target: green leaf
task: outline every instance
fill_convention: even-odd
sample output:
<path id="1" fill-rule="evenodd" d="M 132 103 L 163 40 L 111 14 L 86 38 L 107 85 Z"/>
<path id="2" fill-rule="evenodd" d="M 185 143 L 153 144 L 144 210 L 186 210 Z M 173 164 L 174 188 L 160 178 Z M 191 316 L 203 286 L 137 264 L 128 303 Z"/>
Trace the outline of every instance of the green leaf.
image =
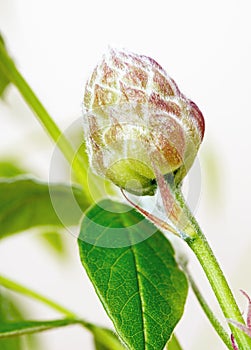
<path id="1" fill-rule="evenodd" d="M 0 98 L 2 98 L 6 89 L 11 82 L 2 69 L 0 64 Z M 5 45 L 4 40 L 1 34 L 0 35 L 0 44 L 6 51 L 6 49 Z"/>
<path id="2" fill-rule="evenodd" d="M 89 204 L 83 192 L 79 187 L 60 184 L 51 184 L 43 183 L 33 179 L 23 178 L 19 177 L 0 181 L 0 238 L 21 231 L 34 227 L 41 226 L 54 226 L 61 227 L 77 225 L 84 211 L 88 208 Z"/>
<path id="3" fill-rule="evenodd" d="M 64 242 L 63 235 L 60 231 L 60 233 L 55 231 L 53 227 L 50 231 L 49 229 L 45 231 L 43 229 L 40 235 L 36 236 L 36 238 L 40 239 L 41 244 L 42 243 L 54 251 L 58 256 L 62 258 L 66 256 L 66 246 Z M 4 160 L 0 160 L 0 178 L 10 178 L 15 177 L 21 175 L 27 174 L 28 172 L 29 171 L 25 170 L 20 166 L 18 161 L 13 159 L 8 159 Z"/>
<path id="4" fill-rule="evenodd" d="M 0 161 L 0 178 L 9 178 L 13 177 L 27 173 L 27 172 L 22 169 L 18 165 L 14 164 L 17 162 L 7 160 L 4 160 Z"/>
<path id="5" fill-rule="evenodd" d="M 4 323 L 0 324 L 0 339 L 18 336 L 22 335 L 27 334 L 35 333 L 49 330 L 55 328 L 61 327 L 73 324 L 79 323 L 79 321 L 78 320 L 70 319 L 60 319 L 62 320 L 44 321 L 22 321 L 18 322 Z"/>
<path id="6" fill-rule="evenodd" d="M 184 274 L 178 267 L 175 261 L 173 248 L 163 234 L 159 231 L 141 215 L 126 205 L 108 200 L 105 200 L 94 206 L 88 211 L 82 222 L 79 238 L 79 245 L 81 261 L 87 272 L 105 309 L 112 320 L 119 335 L 131 350 L 162 350 L 169 339 L 177 323 L 182 316 L 188 288 L 187 280 Z"/>

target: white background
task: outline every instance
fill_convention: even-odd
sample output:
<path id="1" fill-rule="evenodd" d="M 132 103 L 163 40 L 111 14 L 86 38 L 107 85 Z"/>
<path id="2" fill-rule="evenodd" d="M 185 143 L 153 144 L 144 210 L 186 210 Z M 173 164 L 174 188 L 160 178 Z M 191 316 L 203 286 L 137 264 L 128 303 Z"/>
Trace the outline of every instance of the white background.
<path id="1" fill-rule="evenodd" d="M 251 139 L 250 135 L 251 117 L 250 107 L 251 57 L 251 41 L 250 0 L 215 0 L 209 1 L 190 0 L 164 1 L 112 1 L 6 0 L 0 0 L 0 26 L 12 55 L 21 71 L 63 130 L 81 115 L 81 105 L 85 81 L 107 46 L 124 47 L 132 51 L 150 56 L 156 59 L 176 81 L 183 92 L 198 104 L 206 119 L 206 133 L 199 157 L 202 170 L 202 181 L 201 196 L 196 215 L 224 269 L 242 309 L 245 310 L 246 304 L 238 289 L 242 288 L 251 294 L 250 261 L 251 238 L 250 217 L 250 203 Z M 28 232 L 0 242 L 0 272 L 13 278 L 57 300 L 90 320 L 105 325 L 111 325 L 81 267 L 74 237 L 67 235 L 69 254 L 67 261 L 59 261 L 35 239 L 36 232 Z M 53 146 L 16 90 L 12 88 L 8 92 L 5 102 L 0 104 L 0 147 L 1 157 L 19 155 L 23 164 L 31 169 L 41 178 L 47 180 Z M 191 294 L 187 303 L 184 317 L 177 327 L 177 333 L 185 350 L 224 350 L 224 345 L 220 342 Z M 46 333 L 40 336 L 44 343 L 42 350 L 92 349 L 91 336 L 76 326 Z M 191 254 L 191 267 L 211 305 L 217 306 L 198 266 Z M 57 315 L 46 309 L 28 301 L 33 316 L 48 318 Z"/>

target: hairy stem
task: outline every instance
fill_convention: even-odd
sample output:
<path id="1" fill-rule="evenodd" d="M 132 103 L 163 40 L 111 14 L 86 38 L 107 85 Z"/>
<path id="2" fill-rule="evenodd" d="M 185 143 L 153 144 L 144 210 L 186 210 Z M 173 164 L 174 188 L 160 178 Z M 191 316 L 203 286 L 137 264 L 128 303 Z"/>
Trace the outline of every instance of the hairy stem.
<path id="1" fill-rule="evenodd" d="M 193 251 L 197 257 L 209 281 L 225 317 L 228 319 L 232 319 L 243 324 L 244 324 L 244 320 L 235 300 L 231 290 L 221 269 L 208 243 L 202 233 L 200 232 L 196 238 L 190 241 L 187 241 L 188 244 Z M 244 333 L 231 325 L 230 326 L 231 330 L 234 335 L 237 342 L 239 346 L 240 350 L 244 350 L 251 349 L 251 339 L 244 334 Z"/>
<path id="2" fill-rule="evenodd" d="M 181 189 L 176 189 L 175 194 L 176 199 L 182 208 L 184 214 L 190 221 L 191 225 L 194 229 L 194 234 L 192 238 L 187 238 L 186 241 L 189 246 L 195 254 L 203 269 L 221 308 L 222 311 L 226 319 L 232 319 L 245 325 L 245 323 L 231 290 L 220 266 L 211 248 L 194 217 L 187 206 L 180 190 Z M 244 350 L 251 349 L 251 338 L 250 338 L 240 330 L 232 325 L 229 325 L 232 332 L 239 346 L 239 350 Z"/>
<path id="3" fill-rule="evenodd" d="M 164 177 L 156 166 L 155 172 L 164 208 L 169 220 L 176 227 L 178 232 L 195 254 L 203 269 L 226 319 L 231 319 L 242 324 L 245 324 L 241 313 L 226 279 L 214 254 L 199 226 L 196 220 L 189 209 L 184 199 L 181 191 L 181 187 L 176 185 L 174 177 L 171 174 Z M 230 324 L 230 328 L 239 346 L 239 350 L 246 350 L 251 349 L 251 339 L 242 331 Z"/>
<path id="4" fill-rule="evenodd" d="M 56 143 L 59 148 L 72 168 L 79 183 L 84 186 L 86 195 L 90 197 L 88 190 L 87 179 L 85 172 L 84 164 L 79 157 L 75 152 L 72 146 L 68 140 L 61 131 L 38 98 L 18 70 L 14 62 L 10 57 L 7 52 L 3 44 L 0 41 L 0 68 L 2 73 L 14 84 L 21 94 L 27 103 L 33 111 L 39 121 L 55 143 Z"/>
<path id="5" fill-rule="evenodd" d="M 206 301 L 200 291 L 190 272 L 187 267 L 188 266 L 182 266 L 182 267 L 186 274 L 188 278 L 191 287 L 199 303 L 211 324 L 218 334 L 219 336 L 228 348 L 229 350 L 233 350 L 232 345 L 230 338 L 230 337 L 216 317 Z"/>

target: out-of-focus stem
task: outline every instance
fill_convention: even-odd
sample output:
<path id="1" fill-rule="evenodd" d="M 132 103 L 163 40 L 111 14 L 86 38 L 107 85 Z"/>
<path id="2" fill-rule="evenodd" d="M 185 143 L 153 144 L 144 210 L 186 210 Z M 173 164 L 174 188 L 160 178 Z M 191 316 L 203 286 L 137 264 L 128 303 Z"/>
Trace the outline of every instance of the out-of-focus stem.
<path id="1" fill-rule="evenodd" d="M 66 317 L 71 318 L 77 318 L 76 314 L 62 306 L 56 302 L 51 300 L 44 296 L 26 287 L 3 276 L 0 276 L 0 285 L 1 285 L 6 288 L 36 300 L 43 303 L 57 311 L 65 315 Z"/>
<path id="2" fill-rule="evenodd" d="M 2 42 L 0 40 L 0 68 L 2 73 L 14 84 L 21 94 L 27 103 L 33 111 L 40 122 L 49 135 L 59 148 L 69 163 L 73 170 L 79 183 L 84 187 L 86 196 L 88 196 L 90 200 L 90 204 L 92 202 L 90 194 L 88 188 L 86 172 L 84 165 L 81 161 L 79 157 L 75 152 L 72 146 L 68 140 L 61 131 L 26 81 L 18 70 L 14 62 L 8 54 Z"/>
<path id="3" fill-rule="evenodd" d="M 99 339 L 100 343 L 108 348 L 112 350 L 126 350 L 119 341 L 110 330 L 99 327 L 79 317 L 75 313 L 54 301 L 24 286 L 19 283 L 15 282 L 4 276 L 0 276 L 0 285 L 10 290 L 21 294 L 27 297 L 31 298 L 40 302 L 59 312 L 64 315 L 74 323 L 82 325 L 86 329 L 92 333 L 93 335 Z"/>

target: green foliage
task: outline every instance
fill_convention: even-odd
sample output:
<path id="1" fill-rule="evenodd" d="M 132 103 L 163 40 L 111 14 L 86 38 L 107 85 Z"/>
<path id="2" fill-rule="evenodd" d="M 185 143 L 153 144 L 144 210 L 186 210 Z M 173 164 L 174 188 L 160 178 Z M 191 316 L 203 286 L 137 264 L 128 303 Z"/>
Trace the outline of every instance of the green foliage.
<path id="1" fill-rule="evenodd" d="M 4 160 L 0 161 L 0 178 L 9 178 L 25 174 L 26 172 L 17 165 L 16 166 L 16 162 L 8 160 Z"/>
<path id="2" fill-rule="evenodd" d="M 66 248 L 64 242 L 63 235 L 62 235 L 58 232 L 54 231 L 52 226 L 52 230 L 48 230 L 44 231 L 39 235 L 40 241 L 44 243 L 44 245 L 45 245 L 51 249 L 60 257 L 65 257 L 66 253 Z M 0 178 L 10 178 L 26 174 L 29 172 L 25 170 L 19 165 L 19 162 L 12 159 L 8 159 L 0 161 Z"/>
<path id="3" fill-rule="evenodd" d="M 21 231 L 34 227 L 41 226 L 69 226 L 78 224 L 84 210 L 90 205 L 80 187 L 57 184 L 51 184 L 43 183 L 33 179 L 23 178 L 19 177 L 0 181 L 0 191 L 1 195 L 0 210 L 0 228 L 1 226 L 0 238 Z M 63 217 L 63 222 L 59 219 Z"/>
<path id="4" fill-rule="evenodd" d="M 111 318 L 119 334 L 130 350 L 162 350 L 169 339 L 167 350 L 181 350 L 181 346 L 174 337 L 170 340 L 175 326 L 182 315 L 187 293 L 187 282 L 184 274 L 178 267 L 174 259 L 174 252 L 167 239 L 139 214 L 127 206 L 107 200 L 91 208 L 82 222 L 79 243 L 81 260 L 108 314 Z M 23 174 L 15 165 L 0 164 L 0 238 L 34 227 L 45 227 L 54 231 L 61 227 L 78 224 L 83 212 L 87 209 L 93 200 L 114 192 L 113 186 L 107 184 L 104 192 L 104 182 L 98 178 L 87 176 L 87 159 L 78 153 L 58 127 L 18 70 L 14 62 L 8 53 L 3 39 L 0 34 L 0 99 L 10 83 L 14 84 L 38 119 L 68 161 L 75 175 L 75 179 L 85 188 L 85 195 L 80 188 L 66 185 L 49 185 L 33 179 L 16 177 Z M 49 321 L 16 321 L 17 310 L 14 304 L 8 303 L 0 296 L 0 350 L 21 350 L 19 339 L 3 340 L 3 338 L 36 332 L 78 323 L 93 333 L 96 350 L 123 350 L 124 347 L 112 332 L 102 329 L 83 320 L 75 319 L 76 315 L 54 302 L 18 284 L 0 276 L 2 285 L 44 303 L 72 319 Z M 225 317 L 243 323 L 243 318 L 222 272 L 202 232 L 187 208 L 186 203 L 182 202 L 183 211 L 195 228 L 196 239 L 186 241 L 197 256 L 212 286 Z M 251 349 L 251 339 L 232 327 L 232 332 L 241 350 Z M 220 324 L 208 317 L 229 350 L 232 346 Z M 58 251 L 62 250 L 60 239 L 47 236 L 46 240 Z M 179 171 L 175 178 L 182 176 L 183 172 Z M 124 174 L 118 174 L 123 181 Z"/>
<path id="5" fill-rule="evenodd" d="M 25 321 L 15 322 L 1 323 L 0 326 L 0 339 L 14 337 L 26 334 L 30 334 L 44 331 L 69 325 L 79 323 L 77 320 L 71 319 L 61 319 L 63 320 L 43 321 Z"/>
<path id="6" fill-rule="evenodd" d="M 168 240 L 137 212 L 126 205 L 108 200 L 104 200 L 90 209 L 86 214 L 82 222 L 79 238 L 79 247 L 81 260 L 108 314 L 112 320 L 118 332 L 123 340 L 131 350 L 162 350 L 171 335 L 176 324 L 182 316 L 188 288 L 185 276 L 178 267 L 174 259 L 174 252 Z"/>

